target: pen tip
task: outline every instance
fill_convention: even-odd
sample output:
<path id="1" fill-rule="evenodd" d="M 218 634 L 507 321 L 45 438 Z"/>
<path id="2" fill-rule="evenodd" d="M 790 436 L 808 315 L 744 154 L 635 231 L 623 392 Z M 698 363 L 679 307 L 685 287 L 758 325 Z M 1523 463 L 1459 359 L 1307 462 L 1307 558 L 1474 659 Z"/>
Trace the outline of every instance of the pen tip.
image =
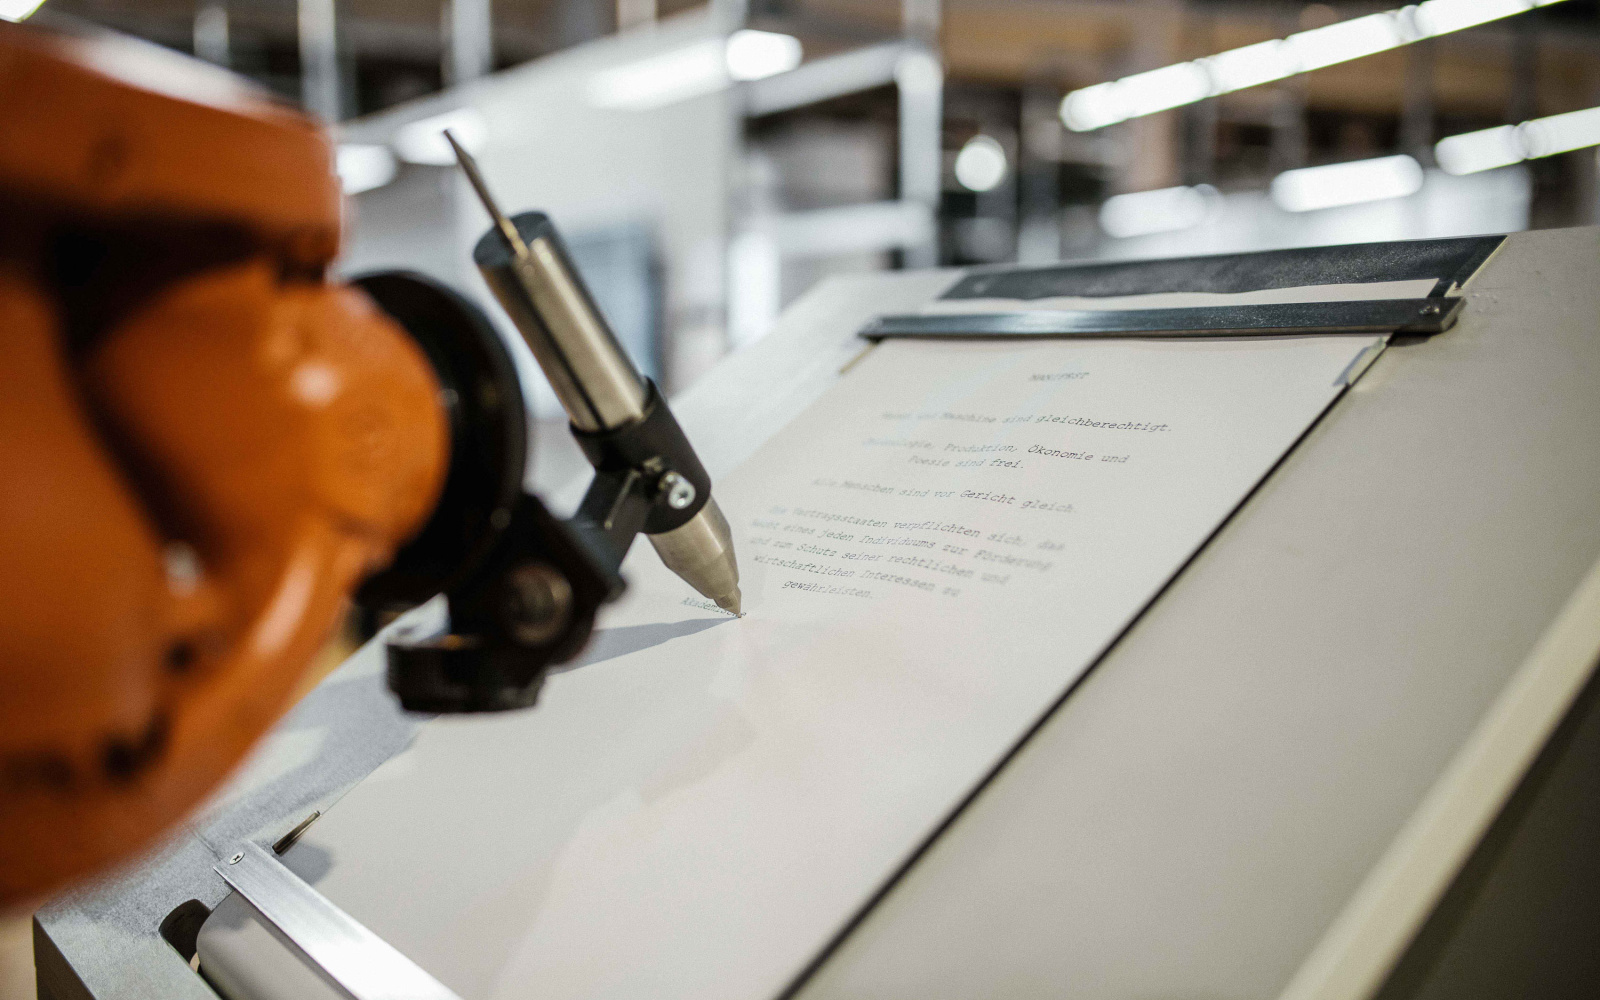
<path id="1" fill-rule="evenodd" d="M 742 594 L 736 586 L 730 593 L 716 598 L 716 602 L 718 606 L 736 616 L 741 616 Z"/>
<path id="2" fill-rule="evenodd" d="M 442 134 L 451 148 L 457 160 L 458 164 L 465 158 L 470 159 L 470 157 L 453 134 L 450 129 L 443 129 Z"/>

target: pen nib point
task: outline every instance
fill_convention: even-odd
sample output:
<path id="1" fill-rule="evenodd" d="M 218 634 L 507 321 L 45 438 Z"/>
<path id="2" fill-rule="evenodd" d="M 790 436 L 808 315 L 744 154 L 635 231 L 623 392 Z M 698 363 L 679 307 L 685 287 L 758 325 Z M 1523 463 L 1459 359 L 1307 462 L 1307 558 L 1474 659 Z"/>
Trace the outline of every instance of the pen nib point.
<path id="1" fill-rule="evenodd" d="M 741 607 L 742 597 L 740 590 L 736 587 L 729 594 L 720 596 L 715 600 L 718 606 L 736 616 L 742 615 Z"/>

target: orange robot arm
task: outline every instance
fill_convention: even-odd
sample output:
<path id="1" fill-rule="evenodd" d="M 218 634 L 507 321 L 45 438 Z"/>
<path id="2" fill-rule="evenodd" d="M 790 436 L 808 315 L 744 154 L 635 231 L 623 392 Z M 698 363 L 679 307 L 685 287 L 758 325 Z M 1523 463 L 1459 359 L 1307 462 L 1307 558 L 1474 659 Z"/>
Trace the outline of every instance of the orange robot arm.
<path id="1" fill-rule="evenodd" d="M 339 243 L 340 199 L 327 138 L 309 121 L 251 93 L 231 77 L 112 43 L 55 38 L 0 24 L 0 90 L 9 96 L 0 147 L 0 324 L 8 350 L 0 372 L 0 900 L 0 905 L 36 895 L 143 848 L 215 788 L 284 709 L 307 664 L 335 626 L 352 590 L 424 524 L 441 489 L 451 448 L 437 381 L 420 348 L 360 292 L 324 279 Z"/>

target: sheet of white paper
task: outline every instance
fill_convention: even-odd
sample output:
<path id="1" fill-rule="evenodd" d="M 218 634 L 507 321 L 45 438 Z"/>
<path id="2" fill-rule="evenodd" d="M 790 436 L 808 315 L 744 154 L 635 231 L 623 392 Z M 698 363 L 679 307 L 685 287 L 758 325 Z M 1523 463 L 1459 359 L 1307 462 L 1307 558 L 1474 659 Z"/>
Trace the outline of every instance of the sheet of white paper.
<path id="1" fill-rule="evenodd" d="M 1124 310 L 1291 303 L 1425 298 L 1438 282 L 1433 278 L 1391 281 L 1303 286 L 1228 293 L 1194 292 L 1168 292 L 1121 296 L 1061 296 L 1033 299 L 985 298 L 951 299 L 933 299 L 920 312 L 927 315 L 967 315 L 1002 312 L 1066 311 L 1075 310 Z"/>
<path id="2" fill-rule="evenodd" d="M 1339 376 L 1375 340 L 1335 337 L 1195 342 L 894 342 L 877 347 L 715 490 L 735 529 L 748 614 L 737 621 L 712 610 L 638 544 L 626 566 L 632 584 L 581 665 L 552 677 L 537 709 L 503 716 L 441 719 L 426 725 L 416 744 L 354 789 L 291 850 L 288 863 L 333 900 L 468 1000 L 527 998 L 767 998 L 775 995 L 1174 574 L 1340 391 Z"/>

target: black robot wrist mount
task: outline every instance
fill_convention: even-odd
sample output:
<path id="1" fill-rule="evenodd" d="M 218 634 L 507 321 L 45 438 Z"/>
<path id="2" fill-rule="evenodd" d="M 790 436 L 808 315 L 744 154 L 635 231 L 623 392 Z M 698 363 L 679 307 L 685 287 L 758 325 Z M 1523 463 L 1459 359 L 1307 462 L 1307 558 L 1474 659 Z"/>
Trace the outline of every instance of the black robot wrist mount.
<path id="1" fill-rule="evenodd" d="M 710 497 L 710 479 L 653 383 L 642 419 L 608 432 L 572 432 L 597 471 L 577 512 L 571 519 L 556 518 L 523 483 L 531 451 L 522 389 L 508 350 L 479 308 L 449 288 L 419 274 L 385 271 L 355 281 L 417 341 L 440 379 L 450 427 L 451 455 L 444 487 L 431 518 L 388 568 L 368 579 L 357 595 L 358 604 L 374 623 L 443 593 L 449 609 L 449 629 L 440 635 L 392 638 L 386 643 L 388 684 L 408 710 L 446 713 L 506 710 L 534 705 L 549 668 L 577 657 L 589 639 L 598 607 L 624 592 L 619 566 L 637 534 L 668 532 L 694 518 Z"/>

